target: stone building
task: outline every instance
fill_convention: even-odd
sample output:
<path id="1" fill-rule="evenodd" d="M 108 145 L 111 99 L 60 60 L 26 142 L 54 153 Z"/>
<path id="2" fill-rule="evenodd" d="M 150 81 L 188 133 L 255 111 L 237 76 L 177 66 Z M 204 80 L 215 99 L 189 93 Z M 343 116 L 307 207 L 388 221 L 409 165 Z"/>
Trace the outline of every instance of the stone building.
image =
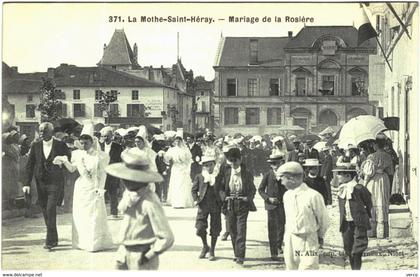
<path id="1" fill-rule="evenodd" d="M 418 134 L 419 120 L 418 116 L 419 60 L 419 17 L 418 2 L 398 2 L 391 5 L 406 28 L 407 34 L 388 5 L 384 3 L 370 3 L 368 8 L 373 16 L 375 28 L 379 34 L 379 39 L 391 66 L 392 72 L 386 63 L 384 57 L 379 48 L 377 55 L 370 58 L 374 61 L 370 70 L 373 74 L 370 83 L 372 87 L 377 90 L 371 96 L 371 100 L 379 102 L 380 117 L 397 117 L 399 121 L 399 131 L 392 131 L 386 132 L 393 141 L 393 147 L 399 157 L 399 168 L 396 173 L 400 178 L 396 192 L 401 192 L 407 201 L 411 216 L 411 224 L 406 225 L 412 230 L 414 239 L 418 240 Z"/>
<path id="2" fill-rule="evenodd" d="M 214 93 L 214 85 L 213 81 L 206 81 L 203 77 L 199 76 L 195 78 L 195 110 L 195 126 L 197 130 L 203 130 L 208 129 L 213 131 L 214 127 L 213 103 Z"/>
<path id="3" fill-rule="evenodd" d="M 248 134 L 274 133 L 285 126 L 300 126 L 308 132 L 316 132 L 328 126 L 336 126 L 341 125 L 351 118 L 363 114 L 375 114 L 375 107 L 368 101 L 369 69 L 369 55 L 374 54 L 376 50 L 376 43 L 373 38 L 357 46 L 357 29 L 351 26 L 306 26 L 294 37 L 290 31 L 288 37 L 222 37 L 216 58 L 215 71 L 215 117 L 216 133 L 231 133 L 242 132 Z"/>

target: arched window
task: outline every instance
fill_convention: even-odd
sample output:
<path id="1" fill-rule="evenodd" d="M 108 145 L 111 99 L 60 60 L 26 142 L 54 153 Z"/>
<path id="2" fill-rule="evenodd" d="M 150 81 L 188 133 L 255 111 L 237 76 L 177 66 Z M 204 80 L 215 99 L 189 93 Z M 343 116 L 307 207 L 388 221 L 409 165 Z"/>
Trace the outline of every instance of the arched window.
<path id="1" fill-rule="evenodd" d="M 367 115 L 368 113 L 364 110 L 360 108 L 353 108 L 348 111 L 347 110 L 346 120 L 349 121 L 351 119 L 360 115 Z"/>
<path id="2" fill-rule="evenodd" d="M 338 122 L 338 119 L 336 114 L 331 110 L 328 109 L 323 111 L 319 114 L 319 125 L 325 125 L 325 127 L 330 126 L 337 126 Z"/>

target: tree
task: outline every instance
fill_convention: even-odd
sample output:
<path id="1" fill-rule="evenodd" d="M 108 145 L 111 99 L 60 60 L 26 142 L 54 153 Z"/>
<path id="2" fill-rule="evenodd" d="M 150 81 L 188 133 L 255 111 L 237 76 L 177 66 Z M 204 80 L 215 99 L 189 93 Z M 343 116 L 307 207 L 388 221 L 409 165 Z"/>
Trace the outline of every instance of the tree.
<path id="1" fill-rule="evenodd" d="M 40 88 L 40 104 L 38 105 L 38 109 L 41 113 L 41 122 L 45 122 L 47 121 L 51 122 L 55 121 L 60 118 L 61 118 L 61 114 L 59 112 L 59 107 L 63 103 L 59 100 L 61 96 L 55 89 L 55 85 L 53 80 L 46 78 L 42 78 L 42 84 Z"/>
<path id="2" fill-rule="evenodd" d="M 109 91 L 105 92 L 101 91 L 100 93 L 99 106 L 99 110 L 105 114 L 104 116 L 109 119 L 109 118 L 118 117 L 120 114 L 118 109 L 113 109 L 111 108 L 111 104 L 117 101 L 119 92 L 115 91 Z"/>

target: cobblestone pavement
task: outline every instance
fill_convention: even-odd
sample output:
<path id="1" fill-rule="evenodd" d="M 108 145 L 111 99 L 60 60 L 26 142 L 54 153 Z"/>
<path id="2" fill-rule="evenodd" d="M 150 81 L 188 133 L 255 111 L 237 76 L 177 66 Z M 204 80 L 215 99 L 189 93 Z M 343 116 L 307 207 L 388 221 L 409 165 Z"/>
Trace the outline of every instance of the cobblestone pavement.
<path id="1" fill-rule="evenodd" d="M 2 236 L 2 269 L 9 270 L 47 270 L 51 269 L 62 270 L 113 270 L 115 248 L 108 251 L 91 253 L 71 248 L 71 214 L 60 214 L 58 218 L 59 247 L 51 252 L 46 252 L 43 248 L 45 232 L 45 226 L 42 218 L 28 219 L 22 217 L 3 221 Z M 249 214 L 248 223 L 246 259 L 244 266 L 239 266 L 232 262 L 233 253 L 230 241 L 219 241 L 216 250 L 217 261 L 201 260 L 197 258 L 201 249 L 201 241 L 195 234 L 194 228 L 196 209 L 173 209 L 167 206 L 164 207 L 175 235 L 175 245 L 160 257 L 160 269 L 165 270 L 236 270 L 240 269 L 251 270 L 281 270 L 285 268 L 283 261 L 277 262 L 270 261 L 267 231 L 266 214 L 262 200 L 257 194 L 255 200 L 258 211 Z M 411 238 L 403 238 L 401 239 L 369 239 L 369 246 L 363 261 L 363 269 L 398 269 L 403 270 L 418 269 L 418 254 L 417 243 Z M 350 268 L 342 254 L 342 244 L 341 235 L 338 230 L 338 208 L 335 201 L 333 206 L 328 208 L 331 225 L 326 235 L 324 247 L 320 253 L 320 270 L 341 270 Z M 120 220 L 108 220 L 113 236 L 117 235 Z M 259 184 L 260 178 L 257 178 L 255 184 Z"/>

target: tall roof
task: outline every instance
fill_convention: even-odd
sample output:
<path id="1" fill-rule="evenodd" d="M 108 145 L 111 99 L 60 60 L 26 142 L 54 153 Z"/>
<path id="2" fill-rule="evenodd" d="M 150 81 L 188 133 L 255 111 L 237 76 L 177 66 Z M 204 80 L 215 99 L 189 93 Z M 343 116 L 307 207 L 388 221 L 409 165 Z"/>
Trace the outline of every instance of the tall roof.
<path id="1" fill-rule="evenodd" d="M 116 29 L 108 45 L 105 47 L 102 59 L 97 65 L 106 65 L 110 66 L 123 65 L 137 65 L 137 62 L 134 56 L 133 52 L 126 36 L 124 30 L 120 30 Z"/>
<path id="2" fill-rule="evenodd" d="M 257 65 L 252 65 L 253 67 L 257 66 L 274 67 L 280 66 L 284 64 L 284 52 L 283 50 L 289 39 L 288 37 L 222 37 L 220 43 L 215 65 L 216 67 L 221 66 L 249 66 L 250 48 L 250 39 L 258 39 L 258 61 Z"/>
<path id="3" fill-rule="evenodd" d="M 362 48 L 376 48 L 376 42 L 374 38 L 368 40 L 363 43 L 359 46 L 357 45 L 358 35 L 358 30 L 353 26 L 306 26 L 300 30 L 299 33 L 295 36 L 287 43 L 286 48 L 310 48 L 316 40 L 323 36 L 331 36 L 341 38 L 345 42 L 348 47 L 353 48 L 361 47 Z"/>

